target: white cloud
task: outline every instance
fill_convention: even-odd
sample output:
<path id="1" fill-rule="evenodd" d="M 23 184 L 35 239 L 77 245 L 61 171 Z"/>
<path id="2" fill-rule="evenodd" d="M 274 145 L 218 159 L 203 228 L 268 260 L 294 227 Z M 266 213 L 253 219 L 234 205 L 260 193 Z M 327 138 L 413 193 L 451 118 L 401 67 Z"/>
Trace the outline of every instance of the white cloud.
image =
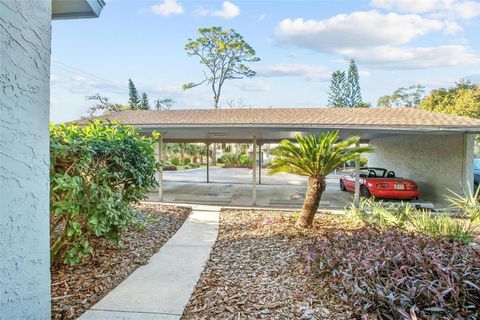
<path id="1" fill-rule="evenodd" d="M 414 13 L 418 13 L 418 14 L 430 12 L 437 10 L 441 7 L 445 6 L 451 0 L 420 0 L 422 1 L 414 0 L 372 0 L 371 4 L 373 7 L 392 10 L 397 10 L 401 12 Z"/>
<path id="2" fill-rule="evenodd" d="M 456 0 L 424 0 L 420 1 L 408 0 L 372 0 L 371 4 L 373 7 L 407 13 L 426 14 L 432 17 L 455 19 L 471 19 L 480 15 L 480 2 L 468 0 L 464 1 Z"/>
<path id="3" fill-rule="evenodd" d="M 417 47 L 411 48 L 384 46 L 366 49 L 348 49 L 338 52 L 345 57 L 354 57 L 361 64 L 379 68 L 398 69 L 417 69 L 444 66 L 454 66 L 468 64 L 480 63 L 480 58 L 463 45 L 444 45 L 435 47 Z"/>
<path id="4" fill-rule="evenodd" d="M 270 87 L 265 81 L 261 80 L 247 79 L 242 80 L 244 81 L 232 82 L 237 88 L 238 88 L 243 91 L 262 92 L 270 91 Z"/>
<path id="5" fill-rule="evenodd" d="M 281 43 L 311 49 L 316 51 L 343 55 L 345 59 L 354 58 L 360 63 L 374 67 L 396 69 L 409 69 L 459 65 L 479 63 L 479 57 L 464 44 L 453 44 L 428 47 L 410 47 L 406 46 L 413 40 L 432 32 L 440 32 L 444 34 L 453 34 L 462 30 L 458 23 L 448 20 L 444 20 L 422 17 L 416 14 L 379 13 L 378 11 L 369 11 L 365 12 L 354 12 L 350 14 L 340 14 L 324 20 L 285 19 L 280 22 L 276 28 L 276 38 Z M 420 12 L 428 8 L 418 8 Z"/>
<path id="6" fill-rule="evenodd" d="M 231 2 L 230 1 L 226 1 L 222 3 L 222 8 L 221 10 L 217 10 L 212 13 L 213 16 L 217 16 L 226 19 L 231 19 L 239 15 L 240 13 L 240 8 Z"/>
<path id="7" fill-rule="evenodd" d="M 356 12 L 349 14 L 340 14 L 324 20 L 285 19 L 280 22 L 276 29 L 276 36 L 282 42 L 321 51 L 333 51 L 344 48 L 363 48 L 387 45 L 400 45 L 405 44 L 418 37 L 433 31 L 442 31 L 448 33 L 461 30 L 460 26 L 453 22 L 445 22 L 434 19 L 427 19 L 417 15 L 401 15 L 394 13 L 382 14 L 376 11 Z"/>
<path id="8" fill-rule="evenodd" d="M 209 10 L 202 6 L 198 6 L 195 10 L 195 12 L 194 10 L 195 15 L 200 16 L 207 16 L 210 12 Z"/>
<path id="9" fill-rule="evenodd" d="M 255 70 L 257 71 L 257 76 L 262 77 L 302 77 L 308 80 L 317 80 L 326 81 L 330 80 L 330 71 L 325 67 L 320 65 L 308 64 L 304 64 L 287 63 L 283 64 L 280 64 L 264 66 L 257 67 Z"/>
<path id="10" fill-rule="evenodd" d="M 175 0 L 163 0 L 162 4 L 154 5 L 150 8 L 153 13 L 155 14 L 164 16 L 175 15 L 183 14 L 184 10 L 181 4 L 177 3 L 177 1 Z"/>

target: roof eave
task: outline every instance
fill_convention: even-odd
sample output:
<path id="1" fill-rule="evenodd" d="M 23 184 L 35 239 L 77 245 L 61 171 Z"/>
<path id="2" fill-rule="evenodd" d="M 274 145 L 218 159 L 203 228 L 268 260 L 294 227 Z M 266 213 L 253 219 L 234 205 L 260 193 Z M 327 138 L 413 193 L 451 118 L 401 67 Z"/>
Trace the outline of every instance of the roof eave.
<path id="1" fill-rule="evenodd" d="M 94 18 L 99 17 L 102 10 L 105 5 L 105 0 L 72 0 L 68 1 L 60 0 L 52 0 L 52 19 L 56 20 L 71 19 Z"/>

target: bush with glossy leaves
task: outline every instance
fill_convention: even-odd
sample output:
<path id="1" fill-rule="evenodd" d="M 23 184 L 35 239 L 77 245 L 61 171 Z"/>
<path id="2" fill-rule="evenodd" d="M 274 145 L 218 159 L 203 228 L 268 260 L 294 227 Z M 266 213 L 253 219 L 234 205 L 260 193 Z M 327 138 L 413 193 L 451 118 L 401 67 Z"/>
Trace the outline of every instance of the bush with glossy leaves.
<path id="1" fill-rule="evenodd" d="M 147 192 L 157 184 L 155 176 L 161 165 L 155 160 L 154 144 L 155 138 L 141 137 L 134 128 L 116 123 L 104 123 L 96 121 L 82 128 L 74 124 L 50 125 L 50 185 L 51 239 L 51 263 L 63 262 L 67 264 L 77 264 L 85 257 L 93 253 L 91 242 L 92 237 L 101 237 L 119 243 L 121 231 L 136 221 L 136 216 L 132 204 L 146 198 Z"/>

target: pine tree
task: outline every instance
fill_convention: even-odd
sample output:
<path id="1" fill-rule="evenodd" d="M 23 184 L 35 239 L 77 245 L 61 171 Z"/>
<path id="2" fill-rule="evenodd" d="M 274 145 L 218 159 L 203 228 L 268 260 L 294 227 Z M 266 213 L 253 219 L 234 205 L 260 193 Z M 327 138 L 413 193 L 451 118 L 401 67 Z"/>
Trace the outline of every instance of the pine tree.
<path id="1" fill-rule="evenodd" d="M 345 96 L 347 83 L 346 82 L 345 72 L 338 70 L 334 72 L 333 71 L 331 79 L 329 96 L 328 101 L 328 106 L 334 108 L 338 108 L 345 107 Z"/>
<path id="2" fill-rule="evenodd" d="M 128 85 L 129 91 L 129 108 L 132 109 L 138 109 L 140 104 L 140 98 L 137 90 L 132 80 L 130 78 L 129 81 Z"/>
<path id="3" fill-rule="evenodd" d="M 350 108 L 354 108 L 363 104 L 362 103 L 361 91 L 359 81 L 359 75 L 357 66 L 354 60 L 351 58 L 347 78 L 347 82 L 346 101 L 345 106 Z"/>
<path id="4" fill-rule="evenodd" d="M 144 92 L 141 97 L 141 101 L 138 109 L 146 110 L 150 109 L 150 106 L 147 94 Z"/>

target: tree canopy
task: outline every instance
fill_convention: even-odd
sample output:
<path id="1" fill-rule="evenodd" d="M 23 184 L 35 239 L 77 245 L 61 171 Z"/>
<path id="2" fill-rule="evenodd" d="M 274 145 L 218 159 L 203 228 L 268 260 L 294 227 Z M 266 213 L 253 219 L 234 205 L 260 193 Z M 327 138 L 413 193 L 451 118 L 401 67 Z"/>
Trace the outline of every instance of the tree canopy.
<path id="1" fill-rule="evenodd" d="M 345 108 L 357 108 L 359 107 L 364 108 L 370 106 L 362 101 L 361 90 L 359 82 L 359 77 L 358 68 L 354 60 L 351 58 L 348 72 L 337 70 L 332 73 L 330 87 L 330 91 L 328 97 L 328 106 L 338 108 L 344 107 Z"/>
<path id="2" fill-rule="evenodd" d="M 184 90 L 189 89 L 204 84 L 211 86 L 215 108 L 219 108 L 219 101 L 221 94 L 222 88 L 226 80 L 241 79 L 247 77 L 253 77 L 256 73 L 246 63 L 256 62 L 260 60 L 256 55 L 255 51 L 244 39 L 241 35 L 232 29 L 223 30 L 222 27 L 209 27 L 198 29 L 199 37 L 195 39 L 189 39 L 185 47 L 188 56 L 194 56 L 199 58 L 201 64 L 206 67 L 203 71 L 204 75 L 204 80 L 197 82 L 191 82 L 182 86 Z"/>
<path id="3" fill-rule="evenodd" d="M 148 96 L 144 91 L 141 96 L 141 100 L 140 102 L 139 109 L 146 110 L 150 109 L 150 105 L 148 97 Z"/>
<path id="4" fill-rule="evenodd" d="M 138 108 L 140 104 L 140 97 L 135 85 L 131 79 L 128 80 L 129 98 L 128 102 L 130 109 L 138 109 Z"/>
<path id="5" fill-rule="evenodd" d="M 421 85 L 417 84 L 406 87 L 401 87 L 394 91 L 392 95 L 386 95 L 379 98 L 377 102 L 377 107 L 384 107 L 388 108 L 395 107 L 418 107 L 425 95 L 425 87 Z"/>
<path id="6" fill-rule="evenodd" d="M 119 111 L 128 109 L 128 106 L 116 103 L 112 103 L 108 97 L 102 96 L 98 93 L 86 97 L 86 100 L 92 102 L 91 106 L 89 108 L 89 116 L 93 116 L 99 113 L 106 114 Z"/>
<path id="7" fill-rule="evenodd" d="M 358 107 L 363 104 L 360 85 L 359 81 L 359 77 L 358 68 L 353 58 L 352 60 L 351 58 L 347 76 L 346 97 L 345 106 L 350 108 L 354 108 Z"/>
<path id="8" fill-rule="evenodd" d="M 337 70 L 332 73 L 330 86 L 330 90 L 328 100 L 328 106 L 335 108 L 340 108 L 345 106 L 345 98 L 347 86 L 345 72 L 343 71 Z"/>
<path id="9" fill-rule="evenodd" d="M 162 99 L 156 99 L 154 102 L 154 108 L 157 110 L 169 110 L 175 102 L 173 99 L 168 98 L 164 98 Z"/>
<path id="10" fill-rule="evenodd" d="M 463 81 L 458 82 L 455 87 L 446 89 L 445 88 L 433 90 L 419 105 L 419 108 L 426 110 L 475 118 L 480 118 L 480 84 L 475 84 L 471 82 L 462 80 Z"/>

